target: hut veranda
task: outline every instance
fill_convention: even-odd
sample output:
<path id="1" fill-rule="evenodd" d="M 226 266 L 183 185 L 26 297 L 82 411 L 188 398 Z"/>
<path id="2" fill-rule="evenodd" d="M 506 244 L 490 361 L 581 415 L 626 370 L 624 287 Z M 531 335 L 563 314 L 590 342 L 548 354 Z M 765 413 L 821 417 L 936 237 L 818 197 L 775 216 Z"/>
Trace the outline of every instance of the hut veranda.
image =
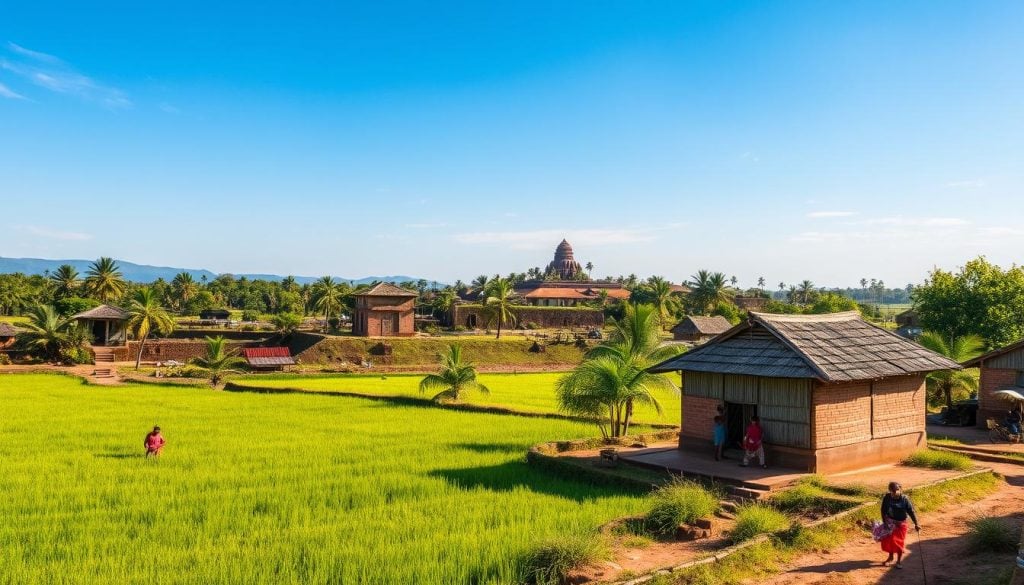
<path id="1" fill-rule="evenodd" d="M 865 322 L 856 311 L 822 315 L 784 315 L 751 313 L 749 319 L 699 347 L 655 366 L 653 372 L 681 372 L 683 397 L 680 448 L 708 450 L 718 406 L 723 406 L 728 430 L 727 446 L 738 447 L 751 416 L 758 415 L 764 429 L 766 453 L 770 464 L 823 473 L 855 469 L 878 464 L 897 462 L 925 444 L 925 375 L 932 371 L 961 368 L 957 363 L 883 329 Z"/>

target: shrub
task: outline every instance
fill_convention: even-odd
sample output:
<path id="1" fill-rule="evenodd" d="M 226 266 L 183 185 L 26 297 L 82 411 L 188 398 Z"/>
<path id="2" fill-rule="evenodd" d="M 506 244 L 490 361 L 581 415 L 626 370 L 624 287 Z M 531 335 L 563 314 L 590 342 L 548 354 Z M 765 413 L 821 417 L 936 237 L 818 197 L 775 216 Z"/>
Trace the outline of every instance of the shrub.
<path id="1" fill-rule="evenodd" d="M 670 484 L 659 488 L 652 496 L 654 503 L 646 517 L 646 521 L 650 529 L 659 534 L 672 534 L 680 524 L 691 524 L 697 520 L 714 514 L 718 507 L 718 498 L 713 492 L 694 482 L 678 480 Z"/>
<path id="2" fill-rule="evenodd" d="M 260 312 L 253 310 L 243 310 L 241 317 L 242 321 L 250 321 L 248 322 L 258 321 L 260 318 Z"/>
<path id="3" fill-rule="evenodd" d="M 1015 551 L 1020 540 L 1020 530 L 1001 519 L 993 517 L 977 517 L 969 522 L 969 531 L 967 535 L 968 547 L 972 553 L 993 552 L 1011 552 Z"/>
<path id="4" fill-rule="evenodd" d="M 10 365 L 11 361 L 9 357 L 6 353 L 0 353 L 0 365 Z"/>
<path id="5" fill-rule="evenodd" d="M 524 564 L 526 573 L 525 582 L 540 585 L 556 584 L 562 582 L 570 571 L 607 557 L 607 548 L 597 535 L 587 535 L 585 536 L 572 536 L 544 542 L 536 546 L 529 554 Z"/>
<path id="6" fill-rule="evenodd" d="M 903 462 L 906 465 L 917 467 L 922 467 L 941 470 L 950 470 L 967 471 L 972 470 L 974 466 L 970 458 L 962 454 L 943 451 L 937 451 L 925 449 L 914 453 Z"/>
<path id="7" fill-rule="evenodd" d="M 735 542 L 747 540 L 761 534 L 772 534 L 781 532 L 790 528 L 791 521 L 785 514 L 775 509 L 762 504 L 755 503 L 740 507 L 736 515 L 736 522 L 730 537 Z"/>

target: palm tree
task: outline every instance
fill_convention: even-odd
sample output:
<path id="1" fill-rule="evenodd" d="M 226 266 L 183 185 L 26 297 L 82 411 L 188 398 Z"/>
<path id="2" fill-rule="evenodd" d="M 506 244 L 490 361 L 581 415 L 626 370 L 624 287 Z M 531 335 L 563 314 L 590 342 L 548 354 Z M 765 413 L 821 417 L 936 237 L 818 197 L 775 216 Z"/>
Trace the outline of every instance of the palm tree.
<path id="1" fill-rule="evenodd" d="M 182 309 L 200 292 L 200 287 L 191 274 L 183 271 L 176 275 L 172 281 L 172 286 L 178 301 L 178 308 Z"/>
<path id="2" fill-rule="evenodd" d="M 451 314 L 454 304 L 456 303 L 457 297 L 455 290 L 451 288 L 445 288 L 437 293 L 434 298 L 432 304 L 432 309 L 437 312 L 441 313 L 446 323 L 451 324 Z"/>
<path id="3" fill-rule="evenodd" d="M 981 354 L 984 348 L 984 340 L 977 335 L 957 336 L 945 337 L 936 332 L 926 331 L 921 334 L 917 340 L 919 344 L 928 349 L 959 363 L 969 360 Z M 929 388 L 936 395 L 943 397 L 948 409 L 952 409 L 954 392 L 962 390 L 973 392 L 978 390 L 978 380 L 971 374 L 963 370 L 942 370 L 927 374 L 926 378 Z"/>
<path id="4" fill-rule="evenodd" d="M 815 289 L 814 283 L 809 280 L 803 280 L 797 288 L 802 304 L 808 304 Z"/>
<path id="5" fill-rule="evenodd" d="M 79 327 L 77 322 L 68 318 L 62 318 L 52 305 L 37 305 L 30 309 L 27 315 L 29 320 L 22 326 L 26 329 L 18 335 L 18 340 L 33 353 L 48 361 L 55 361 L 61 359 L 65 351 L 79 345 L 87 339 L 87 333 Z"/>
<path id="6" fill-rule="evenodd" d="M 604 436 L 618 436 L 627 434 L 635 402 L 651 404 L 660 414 L 660 407 L 650 390 L 659 389 L 678 394 L 679 390 L 668 377 L 646 373 L 650 367 L 680 353 L 684 349 L 678 345 L 662 345 L 659 334 L 658 315 L 654 305 L 626 305 L 622 319 L 612 320 L 612 330 L 607 340 L 589 351 L 583 364 L 558 382 L 559 406 L 568 412 L 600 418 L 608 414 L 608 429 L 598 422 Z M 588 362 L 600 362 L 597 366 Z"/>
<path id="7" fill-rule="evenodd" d="M 514 325 L 516 321 L 516 315 L 512 308 L 514 304 L 514 290 L 510 282 L 505 279 L 498 278 L 493 280 L 488 284 L 486 298 L 483 307 L 483 314 L 488 324 L 497 321 L 497 333 L 496 338 L 500 338 L 502 326 L 506 324 Z"/>
<path id="8" fill-rule="evenodd" d="M 133 335 L 139 342 L 139 346 L 136 359 L 135 370 L 139 369 L 144 346 L 151 333 L 166 334 L 174 329 L 174 321 L 160 303 L 159 297 L 152 288 L 142 287 L 134 293 L 128 308 L 129 316 L 126 325 Z"/>
<path id="9" fill-rule="evenodd" d="M 80 284 L 79 273 L 72 265 L 64 264 L 49 276 L 55 287 L 54 294 L 56 298 L 65 298 L 74 296 L 76 291 Z"/>
<path id="10" fill-rule="evenodd" d="M 194 364 L 206 370 L 211 385 L 215 390 L 226 375 L 238 372 L 237 367 L 244 363 L 243 359 L 226 350 L 226 341 L 223 336 L 212 337 L 205 337 L 206 349 L 204 357 L 192 359 Z"/>
<path id="11" fill-rule="evenodd" d="M 733 292 L 726 284 L 728 278 L 721 272 L 711 272 L 707 270 L 700 270 L 691 277 L 690 285 L 692 290 L 690 294 L 692 302 L 700 313 L 705 314 L 711 311 L 720 304 L 729 302 L 732 298 Z"/>
<path id="12" fill-rule="evenodd" d="M 489 389 L 477 380 L 477 373 L 475 367 L 472 363 L 463 361 L 460 345 L 451 344 L 445 353 L 440 355 L 441 368 L 438 373 L 425 376 L 419 384 L 419 390 L 422 394 L 429 391 L 438 391 L 431 399 L 435 401 L 449 400 L 454 401 L 459 401 L 463 393 L 470 390 L 476 390 L 484 394 L 489 394 Z"/>
<path id="13" fill-rule="evenodd" d="M 651 300 L 657 313 L 659 324 L 661 328 L 665 328 L 672 314 L 676 311 L 678 304 L 673 295 L 672 285 L 665 279 L 659 276 L 653 276 L 648 279 L 647 287 L 651 294 Z"/>
<path id="14" fill-rule="evenodd" d="M 764 289 L 766 285 L 766 281 L 765 277 L 762 276 L 757 278 L 757 285 L 763 294 L 764 293 Z"/>
<path id="15" fill-rule="evenodd" d="M 592 271 L 594 266 L 592 262 L 588 261 L 585 265 L 585 269 L 586 269 L 588 274 L 588 278 L 592 278 Z"/>
<path id="16" fill-rule="evenodd" d="M 86 278 L 84 282 L 85 288 L 90 296 L 105 303 L 123 296 L 128 287 L 117 263 L 110 257 L 101 257 L 91 264 L 86 273 Z"/>
<path id="17" fill-rule="evenodd" d="M 484 292 L 487 287 L 489 283 L 489 277 L 485 275 L 480 275 L 471 281 L 471 287 L 478 290 L 481 297 L 483 296 Z"/>
<path id="18" fill-rule="evenodd" d="M 313 291 L 313 309 L 323 311 L 325 316 L 325 321 L 329 321 L 331 313 L 337 310 L 339 313 L 345 297 L 348 294 L 347 285 L 335 283 L 332 277 L 328 276 L 324 276 L 315 282 L 312 287 Z"/>

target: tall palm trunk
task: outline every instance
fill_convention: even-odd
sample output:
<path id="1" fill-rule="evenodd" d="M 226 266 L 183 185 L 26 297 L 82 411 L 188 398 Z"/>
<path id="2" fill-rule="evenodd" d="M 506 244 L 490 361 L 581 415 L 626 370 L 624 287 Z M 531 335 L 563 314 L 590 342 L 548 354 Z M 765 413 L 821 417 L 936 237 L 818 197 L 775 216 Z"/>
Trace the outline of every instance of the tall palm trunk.
<path id="1" fill-rule="evenodd" d="M 503 318 L 499 315 L 497 326 L 497 332 L 496 339 L 500 339 L 502 323 L 503 322 Z"/>
<path id="2" fill-rule="evenodd" d="M 139 370 L 140 366 L 141 358 L 146 340 L 148 339 L 148 332 L 140 341 L 139 345 L 139 349 L 137 353 L 137 357 L 135 365 L 135 371 Z"/>

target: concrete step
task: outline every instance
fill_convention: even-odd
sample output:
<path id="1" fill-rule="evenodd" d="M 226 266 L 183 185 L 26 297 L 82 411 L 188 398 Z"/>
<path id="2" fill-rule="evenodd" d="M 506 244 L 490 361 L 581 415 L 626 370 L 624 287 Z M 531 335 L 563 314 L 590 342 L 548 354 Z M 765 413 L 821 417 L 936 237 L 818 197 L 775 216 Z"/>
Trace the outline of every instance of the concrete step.
<path id="1" fill-rule="evenodd" d="M 99 378 L 110 378 L 114 377 L 114 373 L 113 369 L 109 368 L 95 368 L 92 376 Z"/>
<path id="2" fill-rule="evenodd" d="M 737 486 L 728 486 L 727 491 L 730 499 L 744 503 L 752 501 L 759 501 L 768 497 L 770 491 Z"/>

